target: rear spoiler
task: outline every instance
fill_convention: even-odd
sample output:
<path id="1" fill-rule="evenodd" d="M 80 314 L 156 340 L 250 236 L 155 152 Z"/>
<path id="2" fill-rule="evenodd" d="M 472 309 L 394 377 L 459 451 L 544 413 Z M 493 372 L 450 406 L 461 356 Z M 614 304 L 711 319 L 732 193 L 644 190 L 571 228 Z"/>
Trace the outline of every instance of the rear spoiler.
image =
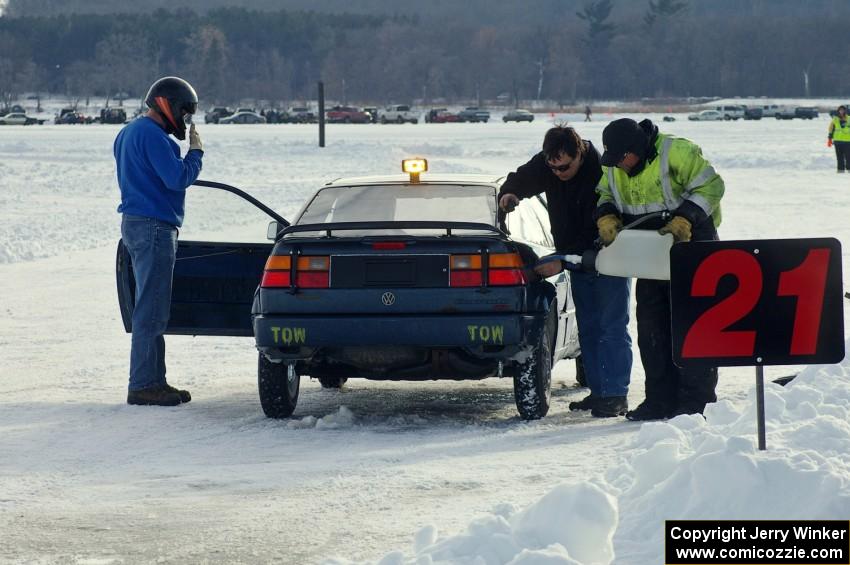
<path id="1" fill-rule="evenodd" d="M 474 222 L 432 221 L 365 221 L 361 222 L 338 222 L 290 225 L 278 233 L 278 238 L 298 232 L 325 232 L 325 237 L 333 237 L 332 232 L 337 231 L 405 229 L 437 229 L 446 231 L 446 236 L 452 236 L 452 230 L 466 230 L 485 231 L 500 236 L 506 235 L 502 230 L 490 224 Z"/>

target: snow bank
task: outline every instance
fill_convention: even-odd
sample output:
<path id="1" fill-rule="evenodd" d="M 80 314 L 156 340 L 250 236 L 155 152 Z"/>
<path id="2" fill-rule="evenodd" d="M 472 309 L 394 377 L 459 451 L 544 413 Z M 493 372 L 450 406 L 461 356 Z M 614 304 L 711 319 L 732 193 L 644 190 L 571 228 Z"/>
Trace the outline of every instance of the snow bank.
<path id="1" fill-rule="evenodd" d="M 380 565 L 412 563 L 421 564 L 458 564 L 565 565 L 585 563 L 609 563 L 613 557 L 612 535 L 617 526 L 617 503 L 613 497 L 594 484 L 560 484 L 534 504 L 519 512 L 511 505 L 501 505 L 494 513 L 471 522 L 465 533 L 439 539 L 435 525 L 426 526 L 415 533 L 413 545 L 415 556 L 408 560 L 402 551 L 391 552 L 378 561 Z M 327 560 L 328 564 L 343 565 L 352 562 L 339 558 Z"/>
<path id="2" fill-rule="evenodd" d="M 628 448 L 624 460 L 601 477 L 584 483 L 561 484 L 521 512 L 506 504 L 469 524 L 466 533 L 440 538 L 434 525 L 425 526 L 414 537 L 412 557 L 396 550 L 379 561 L 380 565 L 449 563 L 531 565 L 558 564 L 663 563 L 663 527 L 666 519 L 845 519 L 850 513 L 850 362 L 846 358 L 840 365 L 808 367 L 786 387 L 766 382 L 765 401 L 768 451 L 757 450 L 755 386 L 742 404 L 724 401 L 708 406 L 705 417 L 683 415 L 666 422 L 645 423 Z M 327 563 L 342 565 L 350 561 L 333 559 Z"/>

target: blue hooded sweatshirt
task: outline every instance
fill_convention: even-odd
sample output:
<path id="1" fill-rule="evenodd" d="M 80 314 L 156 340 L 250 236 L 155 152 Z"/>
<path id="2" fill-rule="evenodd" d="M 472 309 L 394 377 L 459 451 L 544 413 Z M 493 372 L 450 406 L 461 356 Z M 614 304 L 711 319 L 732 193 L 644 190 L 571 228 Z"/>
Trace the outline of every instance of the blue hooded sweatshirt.
<path id="1" fill-rule="evenodd" d="M 122 129 L 115 140 L 113 149 L 117 165 L 117 174 L 121 195 L 121 203 L 117 209 L 120 213 L 159 219 L 178 227 L 182 225 L 184 214 L 185 191 L 198 177 L 202 167 L 203 150 L 191 150 L 181 160 L 179 145 L 171 139 L 162 127 L 150 117 L 144 116 L 134 120 Z"/>

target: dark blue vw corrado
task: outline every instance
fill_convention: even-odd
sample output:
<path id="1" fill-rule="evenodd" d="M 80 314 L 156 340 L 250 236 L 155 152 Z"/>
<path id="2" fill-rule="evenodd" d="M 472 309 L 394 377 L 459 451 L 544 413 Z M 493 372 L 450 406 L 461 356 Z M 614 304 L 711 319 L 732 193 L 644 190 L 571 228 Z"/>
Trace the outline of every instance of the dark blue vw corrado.
<path id="1" fill-rule="evenodd" d="M 275 218 L 268 230 L 274 244 L 179 242 L 168 334 L 254 336 L 259 353 L 258 370 L 259 397 L 266 416 L 285 419 L 296 409 L 301 374 L 317 378 L 323 387 L 336 388 L 352 377 L 383 380 L 476 379 L 498 376 L 512 377 L 518 413 L 525 419 L 542 418 L 549 409 L 552 364 L 579 355 L 576 325 L 568 277 L 563 273 L 542 281 L 530 268 L 540 256 L 554 252 L 544 199 L 527 199 L 506 218 L 498 213 L 496 197 L 502 179 L 480 175 L 425 175 L 427 161 L 410 159 L 402 164 L 407 175 L 335 180 L 316 192 L 291 225 L 269 208 L 236 188 L 205 181 L 195 183 L 236 192 Z M 129 256 L 119 241 L 117 260 L 118 295 L 125 329 L 130 331 L 135 286 Z"/>

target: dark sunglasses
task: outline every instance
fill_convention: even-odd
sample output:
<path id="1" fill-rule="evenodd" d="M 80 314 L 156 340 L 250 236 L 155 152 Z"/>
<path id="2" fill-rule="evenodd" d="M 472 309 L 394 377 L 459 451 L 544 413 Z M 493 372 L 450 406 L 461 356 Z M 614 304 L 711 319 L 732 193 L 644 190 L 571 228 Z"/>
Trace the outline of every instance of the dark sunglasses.
<path id="1" fill-rule="evenodd" d="M 552 171 L 559 172 L 565 172 L 571 168 L 575 162 L 576 159 L 573 159 L 570 163 L 563 165 L 559 165 L 555 166 L 547 163 L 547 165 Z"/>

